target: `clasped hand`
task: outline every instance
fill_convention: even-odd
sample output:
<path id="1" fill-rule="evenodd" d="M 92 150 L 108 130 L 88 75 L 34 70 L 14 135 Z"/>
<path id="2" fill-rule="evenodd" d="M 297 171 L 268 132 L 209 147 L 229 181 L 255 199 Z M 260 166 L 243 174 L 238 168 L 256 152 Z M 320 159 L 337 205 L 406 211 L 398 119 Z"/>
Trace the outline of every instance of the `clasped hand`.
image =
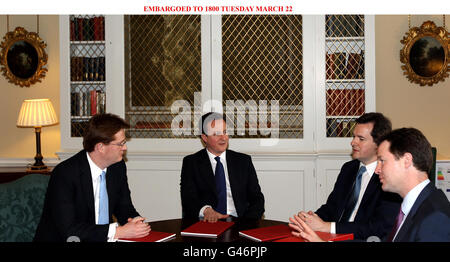
<path id="1" fill-rule="evenodd" d="M 128 222 L 124 225 L 122 226 L 118 226 L 116 230 L 116 234 L 115 239 L 122 238 L 138 238 L 147 236 L 150 232 L 151 228 L 149 224 L 145 222 L 145 218 L 140 217 L 136 217 L 134 218 L 128 218 Z"/>

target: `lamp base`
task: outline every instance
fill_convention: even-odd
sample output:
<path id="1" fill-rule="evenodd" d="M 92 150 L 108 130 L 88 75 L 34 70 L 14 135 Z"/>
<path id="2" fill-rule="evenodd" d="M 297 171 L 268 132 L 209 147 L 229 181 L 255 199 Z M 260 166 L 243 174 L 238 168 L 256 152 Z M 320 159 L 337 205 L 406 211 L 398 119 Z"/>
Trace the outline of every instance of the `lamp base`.
<path id="1" fill-rule="evenodd" d="M 41 165 L 37 166 L 35 165 L 31 165 L 33 166 L 29 166 L 28 169 L 31 170 L 41 171 L 42 170 L 46 170 L 49 168 L 45 165 Z"/>

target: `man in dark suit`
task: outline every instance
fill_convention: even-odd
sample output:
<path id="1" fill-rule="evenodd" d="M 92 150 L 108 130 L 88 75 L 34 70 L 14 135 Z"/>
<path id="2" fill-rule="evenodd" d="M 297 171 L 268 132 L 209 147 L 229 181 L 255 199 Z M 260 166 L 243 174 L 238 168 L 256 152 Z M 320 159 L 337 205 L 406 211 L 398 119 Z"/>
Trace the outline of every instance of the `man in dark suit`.
<path id="1" fill-rule="evenodd" d="M 381 181 L 383 190 L 399 194 L 404 199 L 399 210 L 398 209 L 397 223 L 386 240 L 397 242 L 429 242 L 433 241 L 446 242 L 450 242 L 450 204 L 444 193 L 433 185 L 428 178 L 428 173 L 431 169 L 432 165 L 432 155 L 431 146 L 425 137 L 419 130 L 412 128 L 401 128 L 394 131 L 381 139 L 378 151 L 378 156 L 379 162 L 376 172 L 379 176 Z"/>
<path id="2" fill-rule="evenodd" d="M 356 120 L 356 125 L 354 129 L 353 136 L 351 143 L 353 160 L 345 163 L 341 169 L 334 187 L 325 204 L 320 207 L 315 213 L 311 211 L 307 212 L 302 211 L 297 215 L 315 231 L 335 233 L 353 233 L 355 238 L 364 240 L 371 236 L 383 237 L 389 232 L 393 225 L 398 208 L 400 204 L 401 200 L 397 195 L 383 192 L 381 186 L 378 176 L 373 175 L 377 164 L 377 139 L 391 131 L 391 122 L 380 113 L 366 113 Z"/>
<path id="3" fill-rule="evenodd" d="M 428 178 L 428 174 L 432 166 L 432 157 L 431 146 L 425 137 L 419 130 L 412 128 L 402 128 L 393 131 L 379 140 L 378 155 L 378 163 L 376 172 L 380 178 L 383 190 L 399 194 L 403 199 L 394 225 L 390 233 L 382 240 L 390 242 L 450 242 L 450 204 L 444 193 L 433 185 Z M 290 219 L 291 227 L 295 230 L 293 234 L 315 242 L 324 241 L 297 215 Z"/>
<path id="4" fill-rule="evenodd" d="M 150 231 L 150 227 L 137 212 L 132 203 L 126 175 L 126 167 L 123 156 L 127 149 L 124 129 L 130 127 L 127 123 L 116 115 L 108 114 L 97 114 L 90 119 L 87 130 L 83 138 L 83 144 L 84 150 L 57 165 L 52 172 L 45 199 L 42 216 L 35 235 L 34 241 L 58 242 L 67 241 L 114 241 L 120 238 L 132 238 L 146 236 Z M 117 218 L 118 223 L 112 223 L 112 214 Z"/>
<path id="5" fill-rule="evenodd" d="M 229 138 L 226 132 L 226 121 L 222 114 L 214 113 L 209 113 L 202 116 L 200 126 L 202 130 L 201 138 L 206 147 L 196 153 L 189 155 L 184 158 L 181 172 L 181 181 L 180 186 L 183 218 L 194 218 L 203 217 L 205 221 L 214 222 L 219 219 L 223 219 L 229 216 L 257 219 L 261 218 L 264 212 L 264 198 L 259 185 L 255 169 L 250 156 L 227 149 Z"/>

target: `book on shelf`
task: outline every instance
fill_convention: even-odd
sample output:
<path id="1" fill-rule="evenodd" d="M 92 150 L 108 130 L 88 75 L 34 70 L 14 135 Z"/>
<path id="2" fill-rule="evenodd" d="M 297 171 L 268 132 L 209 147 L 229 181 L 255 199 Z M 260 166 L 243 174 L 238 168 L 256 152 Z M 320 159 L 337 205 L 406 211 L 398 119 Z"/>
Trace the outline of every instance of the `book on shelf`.
<path id="1" fill-rule="evenodd" d="M 84 92 L 71 92 L 70 98 L 71 108 L 71 116 L 90 116 L 94 115 L 98 113 L 105 113 L 105 108 L 106 98 L 105 93 L 99 90 L 91 90 Z"/>
<path id="2" fill-rule="evenodd" d="M 199 221 L 180 232 L 182 236 L 189 236 L 202 237 L 215 238 L 217 237 L 224 232 L 229 228 L 234 225 L 234 222 L 229 222 L 223 221 L 219 221 L 212 223 L 203 221 Z"/>
<path id="3" fill-rule="evenodd" d="M 335 234 L 323 232 L 316 231 L 315 233 L 324 241 L 328 242 L 329 241 L 340 241 L 353 240 L 354 238 L 353 234 L 352 233 L 348 234 Z M 291 235 L 291 236 L 284 238 L 273 241 L 275 242 L 306 242 L 306 240 L 300 237 L 298 237 Z"/>
<path id="4" fill-rule="evenodd" d="M 359 69 L 361 56 L 357 53 L 350 53 L 348 54 L 347 67 L 347 72 L 346 79 L 358 79 L 359 73 L 358 75 Z"/>
<path id="5" fill-rule="evenodd" d="M 292 235 L 292 230 L 288 225 L 282 224 L 283 225 L 278 225 L 272 226 L 253 229 L 247 230 L 239 231 L 239 235 L 250 239 L 254 241 L 261 242 L 272 241 L 278 239 L 287 237 Z"/>
<path id="6" fill-rule="evenodd" d="M 327 116 L 357 116 L 362 115 L 365 111 L 365 89 L 326 89 L 326 112 Z"/>
<path id="7" fill-rule="evenodd" d="M 87 18 L 89 17 L 77 17 L 73 16 L 70 20 L 70 41 L 104 41 L 104 16 L 98 16 Z"/>
<path id="8" fill-rule="evenodd" d="M 70 70 L 71 74 L 71 81 L 105 81 L 105 59 L 104 55 L 99 57 L 71 57 L 71 66 Z"/>
<path id="9" fill-rule="evenodd" d="M 139 238 L 120 238 L 119 237 L 118 242 L 164 242 L 172 240 L 176 235 L 175 233 L 171 233 L 154 231 L 150 231 L 150 232 L 147 236 Z"/>

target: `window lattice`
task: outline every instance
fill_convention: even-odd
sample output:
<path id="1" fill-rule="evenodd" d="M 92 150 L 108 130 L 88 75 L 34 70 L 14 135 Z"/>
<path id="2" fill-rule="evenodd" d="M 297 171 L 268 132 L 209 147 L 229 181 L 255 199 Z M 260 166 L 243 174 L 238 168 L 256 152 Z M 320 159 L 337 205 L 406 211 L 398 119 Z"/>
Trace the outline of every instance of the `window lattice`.
<path id="1" fill-rule="evenodd" d="M 222 17 L 222 59 L 223 81 L 223 99 L 224 107 L 227 107 L 226 101 L 247 103 L 249 101 L 255 101 L 257 107 L 261 101 L 266 101 L 269 115 L 264 126 L 259 120 L 258 127 L 272 127 L 270 108 L 272 99 L 279 101 L 279 112 L 273 112 L 279 115 L 279 138 L 303 138 L 303 92 L 302 53 L 302 17 L 295 15 L 284 16 L 274 15 L 227 15 Z M 248 128 L 251 123 L 255 113 L 247 109 L 246 118 L 239 123 L 238 117 L 234 118 L 235 134 L 239 137 L 265 137 L 263 132 L 259 132 L 255 135 L 250 133 Z M 239 126 L 245 126 L 244 130 L 239 130 Z"/>
<path id="2" fill-rule="evenodd" d="M 172 119 L 179 113 L 171 113 L 171 106 L 175 100 L 186 100 L 191 106 L 191 111 L 194 112 L 194 92 L 201 92 L 201 79 L 200 16 L 178 15 L 131 15 L 125 17 L 125 50 L 126 114 L 126 119 L 130 124 L 129 136 L 139 138 L 165 138 L 174 137 L 171 130 Z M 187 134 L 181 137 L 189 137 Z"/>
<path id="3" fill-rule="evenodd" d="M 326 15 L 326 55 L 325 59 L 326 63 L 326 115 L 327 137 L 351 137 L 356 119 L 365 112 L 365 91 L 364 48 L 365 44 L 364 37 L 364 15 Z"/>

